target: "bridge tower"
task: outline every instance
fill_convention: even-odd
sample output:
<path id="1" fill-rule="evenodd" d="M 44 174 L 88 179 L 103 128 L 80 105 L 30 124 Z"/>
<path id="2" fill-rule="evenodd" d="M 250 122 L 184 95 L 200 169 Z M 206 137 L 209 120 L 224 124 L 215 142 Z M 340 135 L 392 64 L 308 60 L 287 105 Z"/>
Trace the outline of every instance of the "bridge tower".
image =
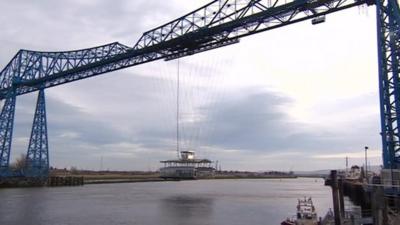
<path id="1" fill-rule="evenodd" d="M 45 97 L 44 90 L 40 89 L 38 93 L 38 97 L 37 102 L 31 133 L 28 149 L 26 157 L 26 167 L 24 171 L 24 175 L 28 177 L 47 177 L 49 170 L 49 160 L 48 153 L 49 155 L 48 147 L 47 124 L 46 114 Z"/>
<path id="2" fill-rule="evenodd" d="M 398 3 L 396 0 L 376 0 L 377 24 L 378 57 L 379 75 L 379 90 L 380 102 L 381 122 L 382 154 L 384 167 L 385 169 L 394 168 L 400 169 L 400 83 L 399 73 L 400 57 L 400 11 Z"/>
<path id="3" fill-rule="evenodd" d="M 16 100 L 16 96 L 14 91 L 10 91 L 4 103 L 0 116 L 0 177 L 6 177 L 11 175 L 11 171 L 9 169 L 10 154 L 11 150 L 12 136 L 14 120 Z"/>

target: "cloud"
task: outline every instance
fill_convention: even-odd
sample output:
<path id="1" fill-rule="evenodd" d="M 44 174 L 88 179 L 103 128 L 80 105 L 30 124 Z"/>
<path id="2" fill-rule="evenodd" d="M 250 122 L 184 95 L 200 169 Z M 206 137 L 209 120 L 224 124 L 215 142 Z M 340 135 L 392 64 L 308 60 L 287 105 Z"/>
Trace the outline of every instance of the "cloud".
<path id="1" fill-rule="evenodd" d="M 352 158 L 360 159 L 364 159 L 365 155 L 366 154 L 362 151 L 358 151 L 360 152 L 350 152 L 352 153 L 347 152 L 334 154 L 328 154 L 314 155 L 313 158 L 318 159 L 335 159 L 339 158 L 342 159 L 347 157 Z M 373 157 L 377 158 L 382 156 L 382 152 L 379 150 L 368 150 L 367 155 L 369 157 Z"/>
<path id="2" fill-rule="evenodd" d="M 241 90 L 237 93 L 245 93 L 247 95 L 229 94 L 230 98 L 225 101 L 218 102 L 215 107 L 208 116 L 207 123 L 214 127 L 211 134 L 206 137 L 208 144 L 224 148 L 230 148 L 262 152 L 303 151 L 305 155 L 312 154 L 322 151 L 338 151 L 345 146 L 350 147 L 354 147 L 360 139 L 367 137 L 373 133 L 373 130 L 361 130 L 356 129 L 347 137 L 340 132 L 327 129 L 323 126 L 319 127 L 314 125 L 295 121 L 287 114 L 286 109 L 291 107 L 293 103 L 291 99 L 281 94 L 269 91 L 262 88 L 253 88 L 249 90 Z M 361 122 L 358 120 L 354 123 L 369 124 L 370 122 Z"/>

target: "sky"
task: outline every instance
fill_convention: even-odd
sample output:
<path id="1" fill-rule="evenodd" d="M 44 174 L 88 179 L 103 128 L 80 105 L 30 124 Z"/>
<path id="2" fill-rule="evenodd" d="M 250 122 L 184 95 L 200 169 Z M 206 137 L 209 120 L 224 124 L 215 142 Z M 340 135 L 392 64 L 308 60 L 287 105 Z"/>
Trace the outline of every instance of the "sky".
<path id="1" fill-rule="evenodd" d="M 224 170 L 242 170 L 261 171 L 265 170 L 300 171 L 339 168 L 345 168 L 345 157 L 349 156 L 349 164 L 364 164 L 364 145 L 369 147 L 369 164 L 382 165 L 380 136 L 375 7 L 361 6 L 328 15 L 325 23 L 314 25 L 307 21 L 244 38 L 238 44 L 179 59 L 180 89 L 180 148 L 186 150 L 195 150 L 198 157 L 218 161 Z M 156 170 L 161 166 L 159 161 L 176 157 L 176 80 L 179 63 L 175 60 L 154 62 L 47 89 L 46 98 L 50 159 L 51 166 L 62 168 L 76 167 L 82 169 L 139 170 Z M 132 47 L 144 32 L 181 16 L 205 4 L 205 0 L 190 1 L 178 0 L 162 1 L 152 0 L 82 1 L 76 0 L 58 1 L 46 0 L 32 1 L 0 1 L 0 69 L 4 67 L 20 48 L 41 51 L 64 51 L 91 47 L 117 41 Z M 37 93 L 17 97 L 17 102 L 11 162 L 27 150 Z"/>

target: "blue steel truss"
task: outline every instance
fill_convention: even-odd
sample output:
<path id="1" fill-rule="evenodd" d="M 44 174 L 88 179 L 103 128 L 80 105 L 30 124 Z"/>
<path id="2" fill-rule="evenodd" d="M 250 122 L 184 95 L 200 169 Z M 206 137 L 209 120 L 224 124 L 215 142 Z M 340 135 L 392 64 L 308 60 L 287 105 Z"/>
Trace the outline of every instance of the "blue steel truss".
<path id="1" fill-rule="evenodd" d="M 400 126 L 400 82 L 399 78 L 400 52 L 400 13 L 399 6 L 396 0 L 377 0 L 376 4 L 377 14 L 378 43 L 379 77 L 380 100 L 381 122 L 381 130 L 383 150 L 383 162 L 385 168 L 400 168 L 400 134 L 399 130 Z"/>
<path id="2" fill-rule="evenodd" d="M 26 163 L 24 173 L 25 176 L 30 177 L 47 177 L 49 169 L 49 158 L 47 128 L 46 111 L 44 90 L 42 88 L 38 94 L 37 104 L 32 127 L 30 140 L 26 157 Z"/>
<path id="3" fill-rule="evenodd" d="M 12 90 L 16 96 L 109 72 L 161 59 L 170 60 L 233 44 L 238 43 L 240 38 L 310 19 L 322 16 L 362 4 L 377 5 L 378 24 L 379 72 L 382 124 L 383 159 L 386 167 L 400 161 L 398 156 L 400 148 L 398 126 L 400 111 L 398 80 L 399 16 L 399 8 L 396 0 L 279 0 L 214 0 L 208 4 L 177 19 L 144 33 L 134 46 L 130 47 L 117 43 L 113 43 L 97 47 L 73 51 L 59 52 L 43 52 L 24 50 L 20 50 L 9 63 L 0 73 L 0 99 L 5 99 Z M 7 151 L 2 147 L 1 152 Z"/>
<path id="4" fill-rule="evenodd" d="M 15 93 L 10 92 L 6 99 L 1 112 L 0 117 L 0 146 L 1 150 L 0 155 L 0 173 L 4 175 L 8 175 L 12 172 L 9 170 L 9 166 L 11 147 L 12 139 L 12 135 L 14 119 L 16 99 Z"/>
<path id="5" fill-rule="evenodd" d="M 20 50 L 0 74 L 0 99 L 4 98 L 10 89 L 15 88 L 17 95 L 35 91 L 41 88 L 46 88 L 74 81 L 160 59 L 171 59 L 201 52 L 235 43 L 242 37 L 309 19 L 366 3 L 373 4 L 367 0 L 301 0 L 291 1 L 251 0 L 215 0 L 207 5 L 171 22 L 152 30 L 145 32 L 133 48 L 117 43 L 113 43 L 102 46 L 80 50 L 64 52 L 41 52 L 25 50 Z"/>

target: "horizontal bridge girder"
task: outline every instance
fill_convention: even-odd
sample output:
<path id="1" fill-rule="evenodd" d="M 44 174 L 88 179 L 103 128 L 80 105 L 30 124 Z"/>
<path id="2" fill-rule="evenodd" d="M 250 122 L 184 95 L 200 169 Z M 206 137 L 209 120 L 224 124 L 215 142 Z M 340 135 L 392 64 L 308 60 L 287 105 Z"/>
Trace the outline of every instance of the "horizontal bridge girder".
<path id="1" fill-rule="evenodd" d="M 73 51 L 59 52 L 40 52 L 24 50 L 20 50 L 0 74 L 0 99 L 4 99 L 11 90 L 15 90 L 16 95 L 21 95 L 41 89 L 47 88 L 109 72 L 165 58 L 171 59 L 201 52 L 224 46 L 228 43 L 236 42 L 240 38 L 260 32 L 284 26 L 366 3 L 372 4 L 371 0 L 298 0 L 287 2 L 283 1 L 257 0 L 215 0 L 207 5 L 169 23 L 144 33 L 135 46 L 131 48 L 116 42 L 97 47 Z"/>

